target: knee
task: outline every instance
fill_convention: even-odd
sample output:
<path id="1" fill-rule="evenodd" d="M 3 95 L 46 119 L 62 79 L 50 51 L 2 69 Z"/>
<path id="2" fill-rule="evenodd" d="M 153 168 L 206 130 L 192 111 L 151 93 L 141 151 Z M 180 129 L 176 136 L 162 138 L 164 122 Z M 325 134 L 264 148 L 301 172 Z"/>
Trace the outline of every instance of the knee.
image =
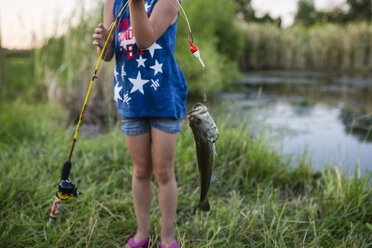
<path id="1" fill-rule="evenodd" d="M 174 178 L 174 170 L 172 165 L 168 165 L 170 166 L 159 166 L 155 167 L 154 172 L 155 177 L 158 184 L 166 184 L 171 180 Z"/>
<path id="2" fill-rule="evenodd" d="M 150 180 L 152 175 L 152 167 L 150 166 L 143 166 L 135 165 L 133 168 L 133 177 L 134 177 L 139 180 Z"/>

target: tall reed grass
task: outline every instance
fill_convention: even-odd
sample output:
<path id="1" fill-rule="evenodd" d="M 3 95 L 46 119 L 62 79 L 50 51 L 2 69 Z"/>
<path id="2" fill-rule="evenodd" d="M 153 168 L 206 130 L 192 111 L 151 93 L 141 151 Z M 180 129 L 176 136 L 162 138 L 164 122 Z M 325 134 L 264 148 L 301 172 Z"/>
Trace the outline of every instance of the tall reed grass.
<path id="1" fill-rule="evenodd" d="M 103 6 L 101 2 L 94 11 L 86 12 L 83 7 L 74 12 L 67 23 L 67 32 L 61 36 L 47 39 L 42 47 L 35 52 L 34 67 L 36 81 L 40 84 L 46 98 L 53 101 L 55 100 L 70 111 L 69 119 L 77 120 L 98 58 L 96 49 L 92 44 L 92 40 L 91 35 L 102 18 Z M 112 98 L 112 89 L 113 63 L 101 63 L 100 70 L 98 74 L 98 80 L 95 81 L 90 99 L 84 119 L 87 123 L 97 123 L 107 122 L 108 118 L 115 113 Z M 63 25 L 57 23 L 56 25 Z"/>
<path id="2" fill-rule="evenodd" d="M 246 26 L 245 48 L 241 58 L 241 68 L 246 69 L 301 69 L 333 70 L 356 71 L 370 71 L 372 68 L 372 24 L 363 22 L 359 23 L 352 23 L 344 25 L 330 24 L 321 24 L 310 27 L 297 26 L 281 29 L 274 25 L 266 24 L 250 24 Z"/>
<path id="3" fill-rule="evenodd" d="M 0 88 L 2 92 L 3 92 L 5 88 L 4 73 L 3 55 L 2 40 L 2 31 L 0 26 Z"/>

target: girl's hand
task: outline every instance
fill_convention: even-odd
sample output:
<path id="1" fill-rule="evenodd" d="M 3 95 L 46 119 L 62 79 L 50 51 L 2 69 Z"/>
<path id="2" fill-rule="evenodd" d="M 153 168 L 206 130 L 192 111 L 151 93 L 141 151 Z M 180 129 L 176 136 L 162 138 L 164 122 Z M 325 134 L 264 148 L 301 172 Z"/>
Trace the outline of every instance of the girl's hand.
<path id="1" fill-rule="evenodd" d="M 111 28 L 113 24 L 112 23 L 109 29 L 108 28 L 107 30 L 101 22 L 95 30 L 95 32 L 92 36 L 94 40 L 93 43 L 93 45 L 100 47 L 98 48 L 103 48 L 110 31 Z M 109 42 L 109 43 L 113 40 L 113 36 L 111 36 Z"/>
<path id="2" fill-rule="evenodd" d="M 103 25 L 101 22 L 95 30 L 94 34 L 92 36 L 94 40 L 93 40 L 92 44 L 97 47 L 97 51 L 98 55 L 100 55 L 110 31 L 115 22 L 114 16 L 113 13 L 113 8 L 115 1 L 116 0 L 106 0 L 104 10 L 103 21 Z M 114 31 L 111 35 L 104 53 L 102 58 L 106 61 L 110 61 L 114 55 L 115 33 Z"/>

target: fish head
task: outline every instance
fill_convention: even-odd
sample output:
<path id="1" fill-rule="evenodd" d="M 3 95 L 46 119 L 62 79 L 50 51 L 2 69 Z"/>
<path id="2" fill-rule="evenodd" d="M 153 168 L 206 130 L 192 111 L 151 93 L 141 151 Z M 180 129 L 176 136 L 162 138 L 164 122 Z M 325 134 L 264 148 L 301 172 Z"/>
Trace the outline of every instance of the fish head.
<path id="1" fill-rule="evenodd" d="M 200 103 L 196 103 L 192 108 L 192 110 L 187 113 L 187 117 L 189 120 L 190 126 L 200 130 L 201 134 L 207 136 L 208 140 L 214 143 L 219 138 L 219 134 L 218 129 L 213 119 L 209 113 L 207 108 L 204 104 Z"/>

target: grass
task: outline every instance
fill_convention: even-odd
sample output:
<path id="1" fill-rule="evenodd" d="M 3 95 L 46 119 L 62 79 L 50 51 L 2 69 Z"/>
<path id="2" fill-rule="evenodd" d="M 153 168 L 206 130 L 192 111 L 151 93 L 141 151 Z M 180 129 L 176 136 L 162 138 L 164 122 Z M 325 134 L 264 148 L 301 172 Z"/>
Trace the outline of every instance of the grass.
<path id="1" fill-rule="evenodd" d="M 372 44 L 372 27 L 371 23 L 352 23 L 344 25 L 330 24 L 320 24 L 309 27 L 305 27 L 296 25 L 288 28 L 283 29 L 271 24 L 247 24 L 244 29 L 246 30 L 246 36 L 240 64 L 242 69 L 306 69 L 327 70 L 350 71 L 370 71 L 372 67 L 372 58 L 371 54 Z"/>
<path id="2" fill-rule="evenodd" d="M 185 123 L 178 140 L 175 158 L 176 172 L 179 190 L 179 201 L 177 213 L 177 223 L 178 239 L 185 247 L 370 247 L 372 243 L 370 234 L 372 230 L 372 188 L 370 183 L 371 175 L 367 173 L 362 179 L 357 171 L 353 177 L 345 176 L 340 169 L 328 170 L 314 175 L 310 165 L 304 162 L 294 169 L 272 148 L 267 145 L 264 132 L 254 138 L 250 138 L 249 127 L 243 124 L 235 127 L 228 126 L 224 119 L 217 120 L 221 136 L 216 146 L 218 154 L 214 172 L 221 182 L 212 186 L 209 194 L 212 210 L 208 213 L 199 212 L 191 215 L 191 207 L 197 204 L 199 193 L 199 186 L 193 183 L 198 176 L 194 144 L 189 128 Z M 73 158 L 72 179 L 83 193 L 79 198 L 67 201 L 62 207 L 60 217 L 50 230 L 45 224 L 57 186 L 60 170 L 69 150 L 74 129 L 66 122 L 66 113 L 59 105 L 45 104 L 31 105 L 18 101 L 1 106 L 0 118 L 8 124 L 1 126 L 0 159 L 0 247 L 121 247 L 135 230 L 135 216 L 130 192 L 131 170 L 130 160 L 123 137 L 117 125 L 111 125 L 106 133 L 93 137 L 88 137 L 80 134 Z M 152 241 L 159 241 L 160 214 L 156 199 L 156 186 L 154 182 L 154 197 L 151 209 Z M 154 242 L 150 247 L 156 247 Z"/>
<path id="3" fill-rule="evenodd" d="M 58 182 L 62 165 L 68 154 L 74 130 L 68 111 L 53 101 L 35 103 L 37 99 L 46 99 L 46 94 L 73 97 L 68 92 L 76 90 L 73 86 L 86 79 L 85 70 L 92 67 L 86 62 L 75 66 L 74 59 L 68 60 L 67 55 L 78 55 L 79 46 L 74 43 L 67 43 L 63 39 L 50 40 L 50 46 L 63 46 L 70 52 L 53 55 L 48 49 L 37 51 L 34 70 L 36 78 L 41 77 L 36 87 L 32 79 L 32 61 L 5 61 L 5 77 L 15 84 L 10 84 L 6 95 L 14 96 L 1 99 L 0 111 L 0 247 L 122 247 L 135 230 L 135 217 L 130 190 L 132 170 L 128 152 L 118 124 L 110 124 L 105 133 L 91 137 L 80 134 L 72 161 L 73 165 L 71 178 L 84 194 L 77 199 L 72 199 L 64 203 L 59 219 L 51 228 L 47 228 L 46 223 Z M 179 194 L 177 217 L 178 240 L 186 247 L 372 247 L 372 200 L 371 172 L 361 177 L 357 169 L 353 176 L 344 175 L 341 169 L 325 170 L 319 173 L 314 173 L 305 155 L 295 169 L 273 148 L 269 146 L 264 131 L 252 137 L 250 126 L 243 124 L 231 127 L 223 117 L 216 120 L 221 136 L 216 145 L 218 155 L 214 173 L 221 182 L 217 184 L 212 184 L 209 195 L 212 209 L 209 213 L 197 212 L 191 215 L 191 208 L 198 203 L 200 187 L 194 182 L 198 176 L 194 143 L 189 129 L 185 122 L 177 144 L 175 163 Z M 151 248 L 159 241 L 160 213 L 156 198 L 156 185 L 154 181 L 154 197 L 151 210 L 152 239 Z M 83 92 L 76 91 L 78 107 L 80 111 Z M 61 82 L 66 83 L 53 89 L 48 83 Z M 289 53 L 289 61 L 302 56 L 294 56 Z M 259 50 L 265 58 L 265 50 L 263 46 Z M 50 60 L 50 68 L 44 66 Z M 60 60 L 67 62 L 64 67 Z"/>
<path id="4" fill-rule="evenodd" d="M 3 57 L 4 75 L 0 80 L 4 80 L 0 83 L 1 91 L 1 100 L 11 100 L 16 98 L 21 94 L 23 94 L 23 97 L 27 99 L 27 100 L 31 98 L 31 95 L 35 94 L 36 86 L 35 88 L 33 77 L 33 60 L 32 51 L 28 51 L 17 55 L 16 52 L 9 52 Z"/>

